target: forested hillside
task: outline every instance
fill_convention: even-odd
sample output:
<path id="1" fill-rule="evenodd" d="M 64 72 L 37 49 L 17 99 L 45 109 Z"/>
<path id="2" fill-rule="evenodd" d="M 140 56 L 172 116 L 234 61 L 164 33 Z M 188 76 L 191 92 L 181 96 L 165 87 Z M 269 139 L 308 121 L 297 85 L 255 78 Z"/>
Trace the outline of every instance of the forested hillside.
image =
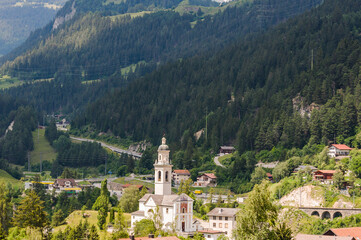
<path id="1" fill-rule="evenodd" d="M 19 52 L 25 51 L 26 46 L 31 47 L 13 61 L 8 62 L 0 69 L 3 73 L 29 80 L 53 77 L 64 72 L 79 76 L 84 79 L 95 79 L 120 73 L 120 69 L 141 62 L 153 65 L 199 54 L 209 50 L 214 51 L 249 33 L 262 31 L 274 25 L 320 4 L 323 0 L 298 0 L 266 1 L 262 0 L 248 1 L 243 1 L 214 15 L 204 15 L 201 9 L 196 5 L 197 13 L 185 13 L 181 14 L 174 11 L 160 11 L 139 17 L 132 18 L 128 15 L 108 17 L 114 13 L 107 10 L 110 5 L 99 4 L 104 0 L 93 1 L 94 6 L 79 0 L 72 4 L 70 0 L 59 13 L 67 14 L 74 7 L 78 14 L 71 20 L 53 30 L 51 24 L 31 37 L 25 45 L 20 48 Z M 171 1 L 160 1 L 154 3 L 154 7 L 158 4 L 164 8 L 170 7 L 178 3 Z M 12 60 L 14 54 L 10 54 L 6 59 Z M 203 1 L 192 1 L 196 4 L 203 4 Z M 119 8 L 118 13 L 124 13 Z M 115 3 L 112 11 L 116 9 Z"/>
<path id="2" fill-rule="evenodd" d="M 66 0 L 31 0 L 27 1 L 15 0 L 2 0 L 0 3 L 0 56 L 6 54 L 24 42 L 31 32 L 38 28 L 44 27 L 56 14 L 59 9 L 65 4 Z"/>
<path id="3" fill-rule="evenodd" d="M 342 142 L 355 134 L 357 124 L 360 120 L 360 80 L 359 76 L 361 47 L 359 33 L 361 29 L 361 6 L 358 1 L 352 0 L 342 1 L 328 0 L 319 8 L 289 21 L 266 33 L 250 37 L 216 54 L 192 58 L 167 65 L 150 74 L 131 83 L 127 88 L 108 95 L 90 106 L 85 115 L 80 115 L 74 123 L 77 128 L 92 123 L 101 131 L 110 131 L 123 137 L 131 136 L 136 140 L 148 138 L 156 142 L 165 131 L 172 141 L 182 140 L 182 145 L 186 147 L 189 138 L 197 131 L 206 127 L 205 121 L 207 115 L 208 131 L 206 144 L 217 150 L 219 145 L 237 142 L 239 151 L 269 149 L 274 146 L 293 147 L 302 147 L 308 142 L 316 143 L 334 141 Z M 294 111 L 292 100 L 300 94 L 304 106 L 314 103 L 321 109 L 313 113 L 311 119 Z"/>

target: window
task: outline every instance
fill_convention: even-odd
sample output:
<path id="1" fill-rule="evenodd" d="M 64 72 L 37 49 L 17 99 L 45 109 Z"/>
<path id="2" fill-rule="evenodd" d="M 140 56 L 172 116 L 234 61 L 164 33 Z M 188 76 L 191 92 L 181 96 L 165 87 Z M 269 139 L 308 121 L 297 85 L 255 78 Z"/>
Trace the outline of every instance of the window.
<path id="1" fill-rule="evenodd" d="M 213 227 L 216 227 L 216 223 L 213 223 Z"/>
<path id="2" fill-rule="evenodd" d="M 216 220 L 216 216 L 213 216 L 213 220 Z"/>
<path id="3" fill-rule="evenodd" d="M 166 212 L 168 215 L 168 208 L 166 208 Z"/>
<path id="4" fill-rule="evenodd" d="M 182 213 L 186 213 L 186 208 L 182 208 Z"/>
<path id="5" fill-rule="evenodd" d="M 207 235 L 207 238 L 211 238 L 211 235 Z"/>
<path id="6" fill-rule="evenodd" d="M 222 220 L 222 217 L 220 215 L 219 220 Z"/>
<path id="7" fill-rule="evenodd" d="M 161 181 L 161 171 L 158 171 L 158 181 Z"/>
<path id="8" fill-rule="evenodd" d="M 222 228 L 222 223 L 219 223 L 219 228 Z"/>
<path id="9" fill-rule="evenodd" d="M 228 223 L 225 223 L 225 228 L 228 228 Z"/>
<path id="10" fill-rule="evenodd" d="M 166 171 L 165 176 L 165 181 L 168 182 L 169 181 L 168 178 L 168 171 Z"/>
<path id="11" fill-rule="evenodd" d="M 226 222 L 228 219 L 228 217 L 225 217 Z"/>

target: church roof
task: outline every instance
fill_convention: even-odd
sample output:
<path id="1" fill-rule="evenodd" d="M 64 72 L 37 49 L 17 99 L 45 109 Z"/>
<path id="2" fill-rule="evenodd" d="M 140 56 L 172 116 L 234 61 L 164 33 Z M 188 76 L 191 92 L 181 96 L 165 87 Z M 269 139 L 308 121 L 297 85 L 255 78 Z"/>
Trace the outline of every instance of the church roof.
<path id="1" fill-rule="evenodd" d="M 150 194 L 146 194 L 138 201 L 142 202 L 146 202 L 151 198 L 152 198 L 156 205 L 163 206 L 172 206 L 175 202 L 180 201 L 192 201 L 194 200 L 185 194 L 178 195 L 174 194 L 170 195 L 160 195 Z"/>
<path id="2" fill-rule="evenodd" d="M 215 208 L 206 215 L 211 216 L 228 216 L 232 217 L 241 209 L 237 208 Z"/>

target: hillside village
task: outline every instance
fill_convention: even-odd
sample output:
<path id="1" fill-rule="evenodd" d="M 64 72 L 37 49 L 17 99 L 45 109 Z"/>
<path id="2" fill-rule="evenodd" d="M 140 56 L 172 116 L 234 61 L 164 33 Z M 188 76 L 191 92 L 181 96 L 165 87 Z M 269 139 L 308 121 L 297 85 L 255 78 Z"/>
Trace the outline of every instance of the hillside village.
<path id="1" fill-rule="evenodd" d="M 36 30 L 16 49 L 3 49 L 20 42 L 5 41 L 0 33 L 0 60 L 0 240 L 254 240 L 304 240 L 321 239 L 361 240 L 361 5 L 359 0 L 237 0 L 230 1 L 194 0 L 153 0 L 131 1 L 109 0 L 57 0 L 49 5 L 38 0 L 26 1 L 7 0 L 9 11 L 0 9 L 1 16 L 17 16 L 19 7 L 30 14 L 29 19 L 35 20 L 36 7 L 53 8 L 51 20 L 41 28 Z M 28 30 L 29 20 L 20 24 Z M 3 24 L 0 29 L 12 29 Z"/>
<path id="2" fill-rule="evenodd" d="M 137 229 L 146 221 L 153 221 L 157 230 L 162 232 L 162 235 L 175 235 L 182 238 L 190 238 L 201 236 L 208 240 L 216 240 L 222 238 L 237 239 L 237 216 L 242 213 L 243 206 L 247 203 L 247 195 L 238 196 L 228 191 L 228 195 L 214 192 L 217 188 L 217 175 L 211 172 L 200 173 L 197 177 L 195 182 L 192 181 L 190 171 L 186 169 L 172 169 L 172 161 L 170 157 L 170 148 L 166 144 L 166 140 L 163 136 L 162 142 L 157 151 L 158 156 L 154 163 L 155 173 L 148 175 L 140 175 L 130 174 L 124 182 L 137 182 L 142 184 L 122 183 L 116 178 L 109 176 L 106 182 L 106 177 L 90 179 L 57 178 L 53 181 L 31 181 L 25 182 L 25 192 L 39 187 L 48 194 L 55 196 L 63 195 L 72 198 L 93 190 L 97 188 L 106 189 L 110 198 L 117 202 L 121 203 L 123 197 L 127 197 L 130 192 L 140 194 L 137 198 L 130 201 L 139 201 L 139 206 L 133 205 L 135 211 L 130 213 L 130 221 L 124 225 L 123 234 L 129 234 L 130 239 L 138 239 L 139 234 Z M 351 171 L 346 172 L 343 178 L 339 178 L 340 171 L 319 169 L 311 165 L 300 165 L 294 168 L 291 178 L 297 178 L 301 177 L 302 185 L 293 189 L 276 202 L 285 209 L 297 209 L 312 218 L 324 220 L 328 219 L 333 221 L 344 218 L 348 218 L 355 214 L 361 214 L 361 210 L 354 201 L 354 191 L 352 196 L 350 190 L 361 187 L 350 181 Z M 345 236 L 345 239 L 358 239 L 361 235 L 361 227 L 345 228 L 335 228 L 325 231 L 324 235 L 294 234 L 294 239 L 332 239 L 327 236 Z M 327 149 L 327 157 L 340 161 L 347 159 L 351 160 L 353 149 L 344 144 L 331 144 Z M 329 205 L 322 194 L 316 194 L 323 188 L 339 189 L 338 200 L 333 201 L 333 205 Z M 227 157 L 234 154 L 234 147 L 220 147 L 218 157 Z M 103 230 L 113 234 L 120 230 L 110 221 Z M 276 184 L 283 182 L 276 183 L 271 173 L 267 172 L 260 180 Z M 180 239 L 173 237 L 155 237 L 156 232 L 151 230 L 147 233 L 149 238 L 166 239 Z M 199 204 L 205 204 L 206 208 L 201 210 Z M 271 167 L 276 168 L 277 163 Z M 353 197 L 353 201 L 347 200 Z M 228 152 L 223 151 L 228 148 Z M 264 169 L 259 165 L 259 169 Z"/>

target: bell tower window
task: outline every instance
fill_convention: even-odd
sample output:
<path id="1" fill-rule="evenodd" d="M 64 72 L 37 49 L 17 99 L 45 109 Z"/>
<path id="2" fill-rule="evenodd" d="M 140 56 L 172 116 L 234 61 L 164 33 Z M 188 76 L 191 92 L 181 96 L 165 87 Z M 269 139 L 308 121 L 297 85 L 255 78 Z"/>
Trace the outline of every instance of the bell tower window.
<path id="1" fill-rule="evenodd" d="M 168 182 L 169 181 L 168 176 L 168 171 L 166 171 L 165 176 L 165 181 Z"/>
<path id="2" fill-rule="evenodd" d="M 161 181 L 161 171 L 158 171 L 158 181 Z"/>

